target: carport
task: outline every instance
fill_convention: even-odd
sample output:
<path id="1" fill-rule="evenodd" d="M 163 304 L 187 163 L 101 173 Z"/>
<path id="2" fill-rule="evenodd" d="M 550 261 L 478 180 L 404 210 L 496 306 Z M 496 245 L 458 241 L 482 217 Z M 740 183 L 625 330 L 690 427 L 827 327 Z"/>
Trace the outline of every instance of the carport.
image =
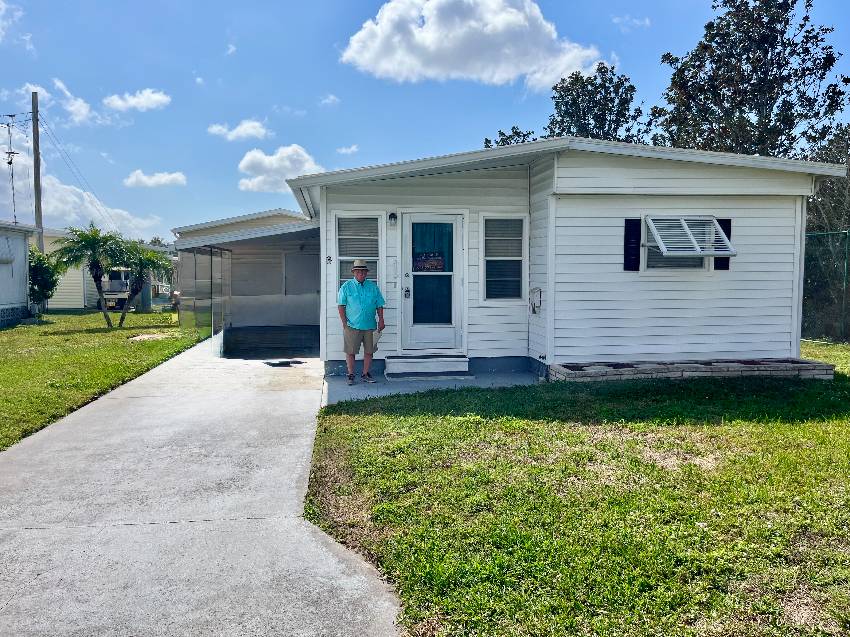
<path id="1" fill-rule="evenodd" d="M 181 325 L 197 327 L 211 337 L 216 350 L 227 356 L 262 357 L 312 353 L 318 355 L 320 304 L 320 251 L 318 223 L 292 211 L 279 209 L 174 228 L 179 259 L 176 289 L 180 292 L 179 311 Z"/>

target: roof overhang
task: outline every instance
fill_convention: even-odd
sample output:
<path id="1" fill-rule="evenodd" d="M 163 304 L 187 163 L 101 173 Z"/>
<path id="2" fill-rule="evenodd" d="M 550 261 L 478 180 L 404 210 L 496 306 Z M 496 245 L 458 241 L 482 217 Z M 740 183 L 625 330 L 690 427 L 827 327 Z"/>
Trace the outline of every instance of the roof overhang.
<path id="1" fill-rule="evenodd" d="M 318 221 L 310 220 L 303 223 L 296 223 L 274 224 L 267 226 L 251 228 L 228 232 L 213 233 L 176 240 L 174 245 L 176 250 L 183 250 L 197 247 L 214 246 L 236 241 L 301 232 L 319 228 Z"/>
<path id="2" fill-rule="evenodd" d="M 34 234 L 39 232 L 39 229 L 36 227 L 31 225 L 14 223 L 10 222 L 0 221 L 0 229 L 20 232 L 24 234 Z"/>
<path id="3" fill-rule="evenodd" d="M 744 167 L 800 173 L 826 177 L 846 176 L 847 168 L 842 164 L 833 164 L 738 154 L 654 146 L 574 137 L 556 138 L 440 156 L 301 176 L 287 180 L 303 213 L 311 218 L 315 217 L 322 187 L 363 181 L 432 174 L 442 172 L 529 164 L 544 155 L 572 150 L 635 157 L 690 162 L 713 165 Z"/>
<path id="4" fill-rule="evenodd" d="M 186 232 L 218 228 L 232 224 L 252 220 L 282 216 L 292 217 L 298 219 L 302 219 L 305 217 L 300 212 L 281 208 L 224 218 L 196 224 L 172 228 L 171 230 L 177 237 L 181 233 Z"/>

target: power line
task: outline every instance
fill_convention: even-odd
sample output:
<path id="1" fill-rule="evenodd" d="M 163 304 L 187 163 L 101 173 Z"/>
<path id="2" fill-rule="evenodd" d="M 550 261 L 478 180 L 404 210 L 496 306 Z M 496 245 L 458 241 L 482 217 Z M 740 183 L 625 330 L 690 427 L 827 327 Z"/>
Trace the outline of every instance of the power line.
<path id="1" fill-rule="evenodd" d="M 40 113 L 44 131 L 71 172 L 73 177 L 77 180 L 82 190 L 89 191 L 92 195 L 96 205 L 105 218 L 116 232 L 121 232 L 113 217 L 103 204 L 94 189 L 85 177 L 68 152 L 58 139 L 58 137 L 53 129 L 46 120 L 42 112 Z"/>
<path id="2" fill-rule="evenodd" d="M 19 153 L 13 150 L 12 139 L 12 123 L 6 123 L 9 141 L 8 151 L 6 151 L 7 159 L 7 164 L 9 168 L 10 180 L 11 199 L 12 207 L 13 223 L 17 223 L 15 187 L 13 157 Z M 10 116 L 12 119 L 14 116 Z"/>

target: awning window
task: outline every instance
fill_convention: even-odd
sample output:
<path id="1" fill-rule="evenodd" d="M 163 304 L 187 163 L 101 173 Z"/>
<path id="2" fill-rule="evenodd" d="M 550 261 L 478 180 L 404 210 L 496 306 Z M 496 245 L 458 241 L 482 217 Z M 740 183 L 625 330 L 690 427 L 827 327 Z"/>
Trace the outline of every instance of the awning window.
<path id="1" fill-rule="evenodd" d="M 736 251 L 714 216 L 687 217 L 646 217 L 647 227 L 663 257 L 729 257 L 736 256 Z"/>

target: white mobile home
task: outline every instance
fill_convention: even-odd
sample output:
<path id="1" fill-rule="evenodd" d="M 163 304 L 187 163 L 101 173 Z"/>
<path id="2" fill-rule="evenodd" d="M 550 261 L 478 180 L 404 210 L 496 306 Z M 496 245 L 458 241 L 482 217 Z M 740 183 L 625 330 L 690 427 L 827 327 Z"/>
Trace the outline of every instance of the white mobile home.
<path id="1" fill-rule="evenodd" d="M 701 361 L 717 359 L 779 359 L 799 357 L 802 273 L 806 204 L 819 176 L 844 175 L 844 166 L 656 147 L 574 138 L 560 138 L 419 160 L 298 177 L 288 181 L 301 208 L 303 223 L 317 223 L 320 288 L 318 330 L 320 353 L 329 370 L 337 369 L 344 358 L 335 294 L 355 258 L 366 259 L 387 301 L 386 327 L 376 359 L 385 360 L 388 372 L 416 369 L 477 370 L 535 367 L 541 371 L 554 364 L 650 361 Z M 204 239 L 202 245 L 228 247 Z"/>
<path id="2" fill-rule="evenodd" d="M 4 327 L 17 324 L 19 320 L 29 315 L 28 307 L 29 281 L 28 254 L 28 236 L 33 235 L 36 229 L 32 226 L 0 221 L 0 327 Z"/>

